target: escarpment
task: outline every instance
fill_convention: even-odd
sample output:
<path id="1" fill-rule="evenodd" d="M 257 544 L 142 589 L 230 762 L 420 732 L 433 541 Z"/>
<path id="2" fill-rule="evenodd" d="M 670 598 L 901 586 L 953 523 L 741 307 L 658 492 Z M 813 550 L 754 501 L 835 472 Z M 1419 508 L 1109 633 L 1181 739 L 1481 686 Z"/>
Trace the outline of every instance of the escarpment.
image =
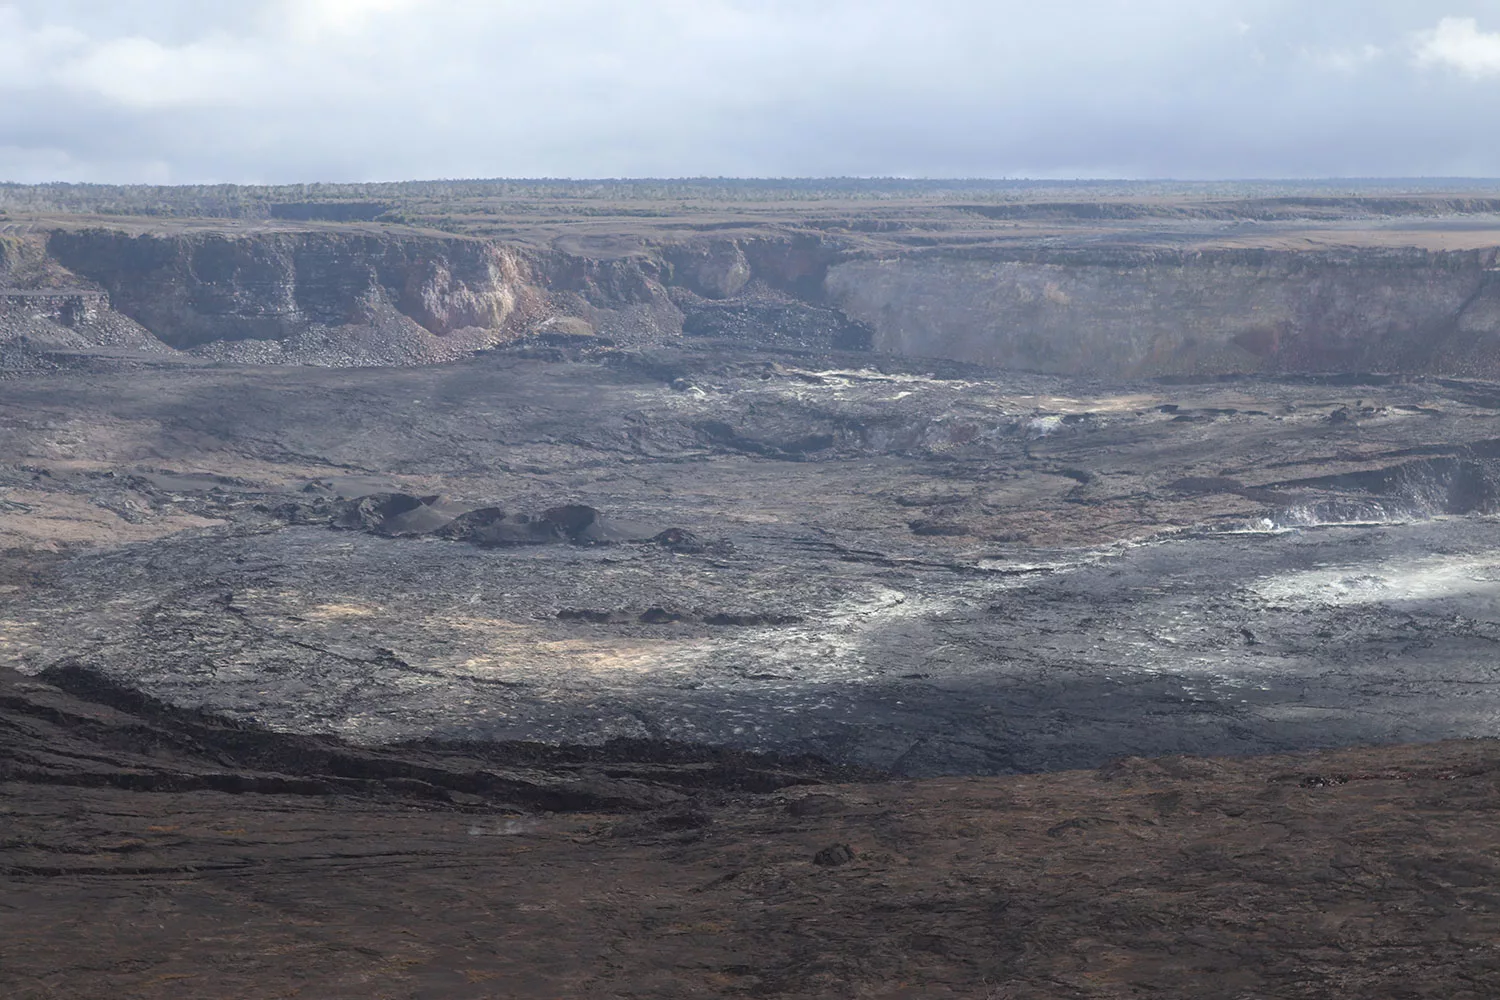
<path id="1" fill-rule="evenodd" d="M 886 353 L 937 357 L 1053 373 L 1128 376 L 1233 372 L 1358 370 L 1493 375 L 1500 372 L 1500 275 L 1494 249 L 1443 253 L 1376 251 L 1333 253 L 1227 250 L 1203 253 L 1058 253 L 986 258 L 954 254 L 845 262 L 831 272 L 825 288 L 828 299 L 877 332 L 873 348 Z"/>
<path id="2" fill-rule="evenodd" d="M 130 234 L 114 230 L 55 231 L 47 240 L 47 251 L 63 266 L 107 291 L 112 307 L 143 326 L 172 348 L 195 349 L 216 345 L 229 352 L 237 342 L 256 342 L 306 350 L 321 341 L 336 353 L 340 346 L 352 361 L 437 361 L 491 344 L 499 335 L 542 311 L 522 261 L 504 247 L 472 240 L 409 239 L 389 236 L 286 232 L 240 236 L 216 232 L 180 235 Z"/>
<path id="3" fill-rule="evenodd" d="M 1500 376 L 1500 233 L 1468 221 L 1462 238 L 1439 247 L 1400 228 L 1324 240 L 1311 250 L 1280 229 L 1230 239 L 1195 232 L 1072 232 L 1006 237 L 1007 212 L 978 213 L 994 228 L 977 235 L 907 224 L 804 219 L 627 234 L 614 221 L 583 237 L 476 237 L 376 225 L 324 225 L 317 228 L 59 227 L 7 242 L 0 257 L 0 330 L 61 346 L 148 342 L 231 361 L 331 364 L 405 364 L 441 361 L 535 336 L 636 347 L 685 340 L 785 349 L 854 351 L 961 361 L 1040 372 L 1120 377 L 1265 372 L 1353 370 Z"/>

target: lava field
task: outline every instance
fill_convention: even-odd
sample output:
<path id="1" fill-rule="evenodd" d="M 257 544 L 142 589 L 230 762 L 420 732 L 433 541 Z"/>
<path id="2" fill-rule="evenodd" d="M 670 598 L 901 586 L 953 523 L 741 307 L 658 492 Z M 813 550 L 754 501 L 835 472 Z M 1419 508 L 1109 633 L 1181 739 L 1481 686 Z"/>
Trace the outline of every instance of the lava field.
<path id="1" fill-rule="evenodd" d="M 1245 753 L 1487 735 L 1498 704 L 1491 686 L 1500 562 L 1492 516 L 1500 507 L 1500 397 L 1484 384 L 1449 380 L 1252 377 L 1112 383 L 848 356 L 584 348 L 548 354 L 500 351 L 443 366 L 395 370 L 237 369 L 163 362 L 113 372 L 35 376 L 7 382 L 4 532 L 40 555 L 8 563 L 2 649 L 24 673 L 80 663 L 158 698 L 292 732 L 333 734 L 367 744 L 432 737 L 586 745 L 626 737 L 801 754 L 902 775 L 990 774 L 1096 766 L 1118 755 Z"/>

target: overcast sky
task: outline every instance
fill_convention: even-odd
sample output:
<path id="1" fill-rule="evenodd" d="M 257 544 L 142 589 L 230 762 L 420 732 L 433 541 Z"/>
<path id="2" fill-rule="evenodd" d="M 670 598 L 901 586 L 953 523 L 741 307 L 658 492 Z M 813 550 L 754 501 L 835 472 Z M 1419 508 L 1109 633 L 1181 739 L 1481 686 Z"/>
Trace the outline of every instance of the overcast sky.
<path id="1" fill-rule="evenodd" d="M 271 182 L 465 177 L 806 176 L 1228 178 L 1362 176 L 1500 176 L 1500 0 L 234 0 L 0 0 L 0 179 L 129 182 Z"/>

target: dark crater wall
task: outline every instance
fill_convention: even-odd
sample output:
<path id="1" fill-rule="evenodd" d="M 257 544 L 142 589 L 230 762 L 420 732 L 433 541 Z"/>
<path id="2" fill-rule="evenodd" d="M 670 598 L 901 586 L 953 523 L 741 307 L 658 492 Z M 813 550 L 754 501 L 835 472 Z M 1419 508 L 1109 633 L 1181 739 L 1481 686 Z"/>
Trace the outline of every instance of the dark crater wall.
<path id="1" fill-rule="evenodd" d="M 1441 253 L 1385 250 L 1334 254 L 1264 251 L 1170 252 L 1064 252 L 1009 255 L 924 254 L 903 259 L 850 261 L 831 270 L 826 294 L 849 316 L 875 329 L 875 350 L 1069 374 L 1119 375 L 1275 371 L 1398 371 L 1493 375 L 1500 371 L 1500 291 L 1494 250 Z"/>
<path id="2" fill-rule="evenodd" d="M 280 340 L 309 325 L 370 325 L 383 318 L 407 322 L 439 337 L 464 328 L 502 329 L 520 307 L 524 312 L 528 282 L 519 260 L 505 249 L 477 241 L 401 238 L 384 235 L 281 233 L 241 237 L 214 233 L 168 236 L 128 234 L 113 230 L 57 231 L 48 239 L 48 250 L 63 266 L 107 288 L 113 307 L 136 320 L 174 348 L 190 348 L 221 340 Z"/>
<path id="3" fill-rule="evenodd" d="M 886 253 L 844 234 L 790 231 L 769 236 L 687 235 L 675 242 L 638 240 L 630 247 L 564 250 L 474 238 L 374 231 L 194 232 L 134 236 L 113 229 L 54 231 L 45 245 L 57 268 L 108 291 L 111 306 L 174 347 L 188 349 L 241 341 L 291 341 L 332 330 L 337 336 L 320 351 L 252 360 L 310 360 L 316 363 L 405 363 L 442 360 L 533 334 L 557 330 L 638 345 L 689 339 L 782 349 L 868 351 L 1055 373 L 1111 376 L 1351 370 L 1491 376 L 1500 374 L 1500 266 L 1495 249 L 1434 252 L 1389 247 L 1318 252 L 1267 249 L 1046 246 L 1025 248 L 908 247 Z"/>

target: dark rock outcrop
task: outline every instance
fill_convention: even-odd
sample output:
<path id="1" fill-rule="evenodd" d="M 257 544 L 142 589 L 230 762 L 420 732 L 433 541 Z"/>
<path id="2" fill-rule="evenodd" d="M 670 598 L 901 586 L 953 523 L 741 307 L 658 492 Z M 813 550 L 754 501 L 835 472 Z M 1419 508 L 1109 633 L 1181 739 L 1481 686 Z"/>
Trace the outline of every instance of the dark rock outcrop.
<path id="1" fill-rule="evenodd" d="M 507 514 L 498 508 L 488 507 L 464 513 L 437 532 L 439 536 L 491 547 L 565 542 L 583 545 L 596 545 L 643 538 L 643 532 L 613 525 L 598 509 L 584 505 L 565 505 L 550 508 L 535 516 L 522 513 Z"/>
<path id="2" fill-rule="evenodd" d="M 177 349 L 244 341 L 291 343 L 325 340 L 368 349 L 378 360 L 440 360 L 495 343 L 540 309 L 523 261 L 513 251 L 484 241 L 373 235 L 285 232 L 239 236 L 223 233 L 129 235 L 123 231 L 99 230 L 54 231 L 47 249 L 62 265 L 107 289 L 113 306 Z"/>
<path id="3" fill-rule="evenodd" d="M 327 524 L 338 529 L 362 531 L 387 537 L 430 536 L 488 547 L 500 547 L 564 543 L 588 546 L 630 541 L 657 541 L 665 532 L 653 537 L 650 530 L 631 523 L 611 520 L 595 507 L 579 504 L 556 505 L 537 514 L 507 511 L 491 506 L 475 508 L 449 502 L 437 495 L 420 497 L 402 493 L 377 493 L 347 500 L 331 501 L 316 496 L 308 503 L 290 502 L 279 505 L 273 513 L 292 524 Z M 682 533 L 681 551 L 705 551 L 708 546 L 687 541 L 688 533 Z"/>

